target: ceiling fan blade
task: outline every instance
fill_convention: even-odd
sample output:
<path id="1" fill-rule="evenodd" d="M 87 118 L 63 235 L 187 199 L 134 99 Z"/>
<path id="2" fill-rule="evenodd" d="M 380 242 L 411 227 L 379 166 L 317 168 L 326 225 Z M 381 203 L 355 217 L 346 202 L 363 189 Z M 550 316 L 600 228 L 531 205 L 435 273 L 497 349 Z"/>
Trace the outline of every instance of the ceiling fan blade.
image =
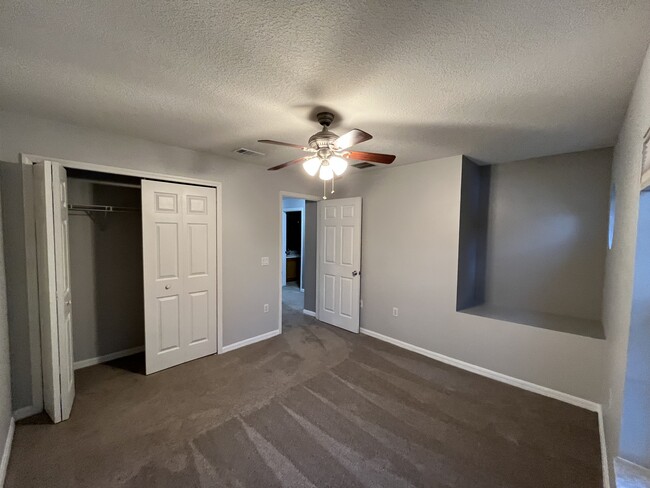
<path id="1" fill-rule="evenodd" d="M 392 155 L 377 153 L 366 152 L 356 151 L 347 151 L 343 155 L 345 158 L 354 160 L 363 161 L 382 164 L 391 164 L 396 158 L 396 156 Z"/>
<path id="2" fill-rule="evenodd" d="M 308 156 L 303 157 L 290 161 L 286 162 L 276 166 L 269 168 L 268 167 L 268 171 L 274 171 L 282 169 L 305 161 L 314 157 L 315 156 Z"/>
<path id="3" fill-rule="evenodd" d="M 277 141 L 271 140 L 258 140 L 258 142 L 262 143 L 278 145 L 291 147 L 299 149 L 306 151 L 310 151 L 310 148 L 303 146 L 295 144 Z"/>
<path id="4" fill-rule="evenodd" d="M 359 129 L 354 129 L 341 136 L 334 141 L 335 146 L 340 149 L 346 149 L 350 147 L 368 140 L 372 139 L 372 135 L 366 132 Z"/>

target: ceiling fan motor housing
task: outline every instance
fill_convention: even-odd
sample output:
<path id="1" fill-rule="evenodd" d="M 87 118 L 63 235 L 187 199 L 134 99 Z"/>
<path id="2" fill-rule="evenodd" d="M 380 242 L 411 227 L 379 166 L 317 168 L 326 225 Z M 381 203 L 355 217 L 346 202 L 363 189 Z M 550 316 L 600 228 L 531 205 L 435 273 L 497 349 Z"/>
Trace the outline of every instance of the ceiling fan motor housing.
<path id="1" fill-rule="evenodd" d="M 318 132 L 310 137 L 308 142 L 309 146 L 315 149 L 328 148 L 334 145 L 334 140 L 338 139 L 338 135 L 330 131 L 325 127 L 324 127 L 322 131 Z"/>

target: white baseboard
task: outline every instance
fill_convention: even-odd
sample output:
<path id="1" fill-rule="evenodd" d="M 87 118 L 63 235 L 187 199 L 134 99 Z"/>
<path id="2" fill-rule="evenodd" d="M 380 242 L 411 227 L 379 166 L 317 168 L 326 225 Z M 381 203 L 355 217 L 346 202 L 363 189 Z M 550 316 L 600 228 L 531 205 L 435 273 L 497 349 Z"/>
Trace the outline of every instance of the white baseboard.
<path id="1" fill-rule="evenodd" d="M 74 362 L 74 370 L 76 370 L 110 361 L 120 358 L 143 352 L 145 349 L 143 345 L 138 347 L 132 348 L 112 353 L 106 355 L 82 360 Z"/>
<path id="2" fill-rule="evenodd" d="M 222 354 L 239 348 L 259 342 L 273 337 L 278 335 L 282 332 L 279 330 L 273 330 L 273 331 L 266 333 L 247 339 L 222 347 Z"/>
<path id="3" fill-rule="evenodd" d="M 503 374 L 456 359 L 395 339 L 367 329 L 361 328 L 360 331 L 367 335 L 442 362 L 480 375 L 498 381 L 574 405 L 594 412 L 598 412 L 601 404 L 562 392 Z"/>
<path id="4" fill-rule="evenodd" d="M 14 433 L 15 427 L 15 421 L 13 417 L 10 420 L 9 429 L 7 435 L 0 464 L 0 487 L 4 486 L 4 483 L 6 476 L 11 451 Z"/>
<path id="5" fill-rule="evenodd" d="M 610 474 L 607 451 L 606 441 L 603 416 L 602 405 L 598 405 L 597 414 L 598 412 L 598 419 L 600 442 L 601 457 L 603 476 L 603 488 L 610 488 Z"/>
<path id="6" fill-rule="evenodd" d="M 313 311 L 307 310 L 308 309 L 303 309 L 303 314 L 306 315 L 315 317 L 316 315 L 317 314 Z"/>
<path id="7" fill-rule="evenodd" d="M 16 421 L 18 421 L 40 413 L 44 410 L 42 408 L 38 408 L 32 405 L 28 405 L 30 406 L 23 407 L 14 411 L 13 416 Z"/>

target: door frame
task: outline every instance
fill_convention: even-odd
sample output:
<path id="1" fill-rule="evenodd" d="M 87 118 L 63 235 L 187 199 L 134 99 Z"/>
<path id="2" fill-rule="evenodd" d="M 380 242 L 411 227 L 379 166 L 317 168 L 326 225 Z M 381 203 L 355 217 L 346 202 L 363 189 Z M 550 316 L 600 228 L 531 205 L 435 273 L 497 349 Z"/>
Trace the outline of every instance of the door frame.
<path id="1" fill-rule="evenodd" d="M 279 260 L 280 266 L 278 270 L 278 281 L 279 285 L 278 300 L 278 333 L 282 333 L 283 329 L 282 324 L 282 319 L 283 315 L 282 310 L 282 295 L 283 287 L 282 266 L 284 254 L 284 250 L 282 245 L 283 239 L 282 221 L 284 216 L 283 201 L 284 198 L 293 198 L 319 202 L 323 197 L 313 195 L 284 191 L 279 191 L 279 208 L 278 212 L 279 222 Z M 301 244 L 301 263 L 303 263 L 304 245 L 304 238 Z M 301 224 L 303 235 L 304 236 L 305 222 L 304 221 L 305 212 L 303 211 L 302 215 L 303 219 Z M 302 288 L 302 270 L 303 266 L 301 266 L 301 290 Z M 316 292 L 318 297 L 318 281 L 316 284 Z"/>
<path id="2" fill-rule="evenodd" d="M 134 169 L 61 159 L 23 153 L 21 157 L 21 163 L 29 168 L 29 178 L 23 178 L 24 188 L 30 188 L 24 199 L 26 252 L 34 258 L 27 260 L 31 268 L 37 266 L 34 261 L 37 254 L 36 227 L 34 212 L 35 205 L 31 167 L 37 162 L 50 161 L 58 163 L 67 169 L 76 169 L 117 175 L 121 175 L 184 184 L 190 184 L 215 188 L 217 209 L 216 215 L 217 223 L 217 354 L 223 353 L 223 268 L 222 264 L 223 238 L 222 200 L 223 186 L 221 181 L 201 179 Z M 16 412 L 23 418 L 43 411 L 43 386 L 40 330 L 40 310 L 37 273 L 27 273 L 28 298 L 29 302 L 30 354 L 32 389 L 32 405 Z M 52 236 L 48 236 L 48 241 Z"/>

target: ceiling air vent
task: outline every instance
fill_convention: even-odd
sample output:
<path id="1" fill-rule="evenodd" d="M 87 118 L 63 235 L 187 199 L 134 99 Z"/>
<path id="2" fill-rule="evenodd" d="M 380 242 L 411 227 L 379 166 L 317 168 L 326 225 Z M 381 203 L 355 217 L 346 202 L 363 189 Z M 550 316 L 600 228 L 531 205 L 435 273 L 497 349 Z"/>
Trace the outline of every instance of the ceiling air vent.
<path id="1" fill-rule="evenodd" d="M 376 166 L 372 164 L 367 162 L 359 162 L 361 163 L 353 164 L 352 166 L 358 169 L 365 169 L 374 167 Z"/>
<path id="2" fill-rule="evenodd" d="M 241 148 L 237 149 L 233 152 L 243 155 L 248 156 L 259 156 L 257 157 L 265 156 L 265 154 L 260 152 L 255 151 L 245 148 Z"/>

